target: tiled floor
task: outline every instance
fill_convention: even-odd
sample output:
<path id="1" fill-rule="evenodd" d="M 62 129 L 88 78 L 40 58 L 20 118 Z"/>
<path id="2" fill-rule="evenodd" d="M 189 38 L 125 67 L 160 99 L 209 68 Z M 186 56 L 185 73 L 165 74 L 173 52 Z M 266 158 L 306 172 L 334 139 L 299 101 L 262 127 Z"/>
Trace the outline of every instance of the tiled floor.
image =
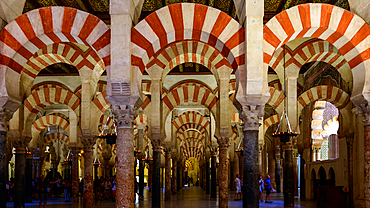
<path id="1" fill-rule="evenodd" d="M 198 187 L 185 187 L 177 194 L 172 196 L 172 200 L 166 202 L 162 200 L 162 207 L 167 208 L 175 207 L 178 208 L 209 208 L 218 206 L 218 201 L 209 201 L 209 195 L 205 195 L 205 191 Z M 64 202 L 63 197 L 58 199 L 49 199 L 47 207 L 58 208 L 82 208 L 82 202 L 78 203 Z M 273 193 L 271 196 L 273 203 L 268 203 L 260 202 L 260 207 L 271 207 L 284 208 L 283 195 L 278 193 Z M 146 188 L 145 190 L 145 199 L 142 201 L 136 200 L 136 208 L 151 208 L 151 192 L 150 194 Z M 295 203 L 295 207 L 302 207 L 311 208 L 316 207 L 315 202 L 311 201 L 300 202 L 300 200 L 296 197 Z M 106 201 L 96 202 L 95 203 L 94 207 L 105 208 L 111 208 L 115 207 L 115 203 L 107 200 Z M 229 208 L 236 208 L 242 207 L 242 201 L 233 201 L 234 192 L 229 194 Z M 38 200 L 32 203 L 26 204 L 26 207 L 38 207 Z M 13 207 L 13 203 L 8 203 L 6 207 Z"/>

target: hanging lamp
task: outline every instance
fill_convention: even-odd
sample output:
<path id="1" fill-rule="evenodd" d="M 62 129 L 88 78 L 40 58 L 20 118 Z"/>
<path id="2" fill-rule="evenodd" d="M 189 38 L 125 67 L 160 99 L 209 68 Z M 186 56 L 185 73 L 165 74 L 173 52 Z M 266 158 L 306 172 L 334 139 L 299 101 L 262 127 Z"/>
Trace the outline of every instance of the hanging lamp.
<path id="1" fill-rule="evenodd" d="M 284 100 L 284 109 L 279 122 L 278 126 L 276 130 L 272 135 L 272 137 L 276 138 L 280 138 L 280 141 L 284 143 L 289 142 L 291 137 L 297 136 L 299 134 L 296 132 L 292 131 L 288 117 L 286 110 L 286 104 L 287 106 L 286 97 L 286 75 L 285 56 L 285 45 L 284 43 L 283 54 L 283 60 L 284 66 L 283 64 L 284 70 L 284 86 L 283 90 Z M 280 130 L 281 124 L 285 118 L 287 129 L 286 131 Z"/>

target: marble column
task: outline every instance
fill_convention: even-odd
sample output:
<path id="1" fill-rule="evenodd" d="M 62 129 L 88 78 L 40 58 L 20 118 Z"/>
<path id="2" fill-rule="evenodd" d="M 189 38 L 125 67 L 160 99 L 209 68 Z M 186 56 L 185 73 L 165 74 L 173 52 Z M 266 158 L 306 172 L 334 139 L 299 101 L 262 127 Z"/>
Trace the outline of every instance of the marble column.
<path id="1" fill-rule="evenodd" d="M 95 138 L 91 136 L 84 136 L 81 140 L 84 146 L 83 148 L 84 150 L 84 179 L 83 200 L 83 208 L 89 208 L 93 207 L 93 201 L 94 197 L 93 192 L 93 158 L 93 151 L 94 147 L 93 146 L 95 142 Z"/>
<path id="2" fill-rule="evenodd" d="M 1 124 L 0 122 L 0 207 L 6 207 L 6 198 L 7 194 L 6 185 L 6 173 L 7 169 L 6 167 L 7 163 L 6 158 L 6 135 L 7 133 L 5 124 Z M 0 117 L 0 121 L 1 123 L 1 119 Z"/>
<path id="3" fill-rule="evenodd" d="M 298 192 L 298 151 L 299 150 L 295 149 L 293 151 L 293 165 L 294 181 L 294 196 L 298 196 L 299 195 Z"/>
<path id="4" fill-rule="evenodd" d="M 171 200 L 171 194 L 172 196 L 171 189 L 171 154 L 173 146 L 174 145 L 166 143 L 165 146 L 165 199 L 166 201 Z"/>
<path id="5" fill-rule="evenodd" d="M 78 164 L 79 160 L 79 156 L 78 154 L 80 151 L 80 149 L 76 147 L 71 147 L 72 159 L 72 197 L 73 202 L 75 203 L 79 201 L 79 168 Z"/>
<path id="6" fill-rule="evenodd" d="M 32 170 L 32 166 L 33 158 L 32 153 L 27 153 L 26 156 L 26 169 L 27 171 L 25 171 L 25 202 L 28 203 L 32 203 L 32 196 L 33 192 L 32 183 L 32 171 L 28 171 L 30 170 Z"/>
<path id="7" fill-rule="evenodd" d="M 229 145 L 229 138 L 227 137 L 221 137 L 217 139 L 219 146 L 219 165 L 218 169 L 219 185 L 219 207 L 222 208 L 227 208 L 228 206 L 228 183 L 229 179 L 228 178 L 228 154 L 227 150 Z"/>
<path id="8" fill-rule="evenodd" d="M 365 116 L 364 125 L 364 143 L 365 141 L 364 147 L 365 153 L 364 151 L 365 157 L 364 155 L 365 163 L 365 184 L 364 190 L 365 188 L 364 199 L 364 207 L 369 208 L 370 206 L 370 109 L 367 109 L 367 111 L 364 116 Z"/>
<path id="9" fill-rule="evenodd" d="M 262 154 L 262 174 L 264 177 L 267 173 L 268 175 L 267 169 L 268 161 L 267 154 L 266 145 L 262 145 L 264 146 L 260 145 L 262 146 L 262 152 L 261 150 Z"/>
<path id="10" fill-rule="evenodd" d="M 260 119 L 263 115 L 263 106 L 254 106 L 250 105 L 248 106 L 243 106 L 241 111 L 239 111 L 239 117 L 243 120 L 244 124 L 244 132 L 243 130 L 244 138 L 243 153 L 244 159 L 243 186 L 243 208 L 252 208 L 259 207 L 259 171 L 258 154 L 259 148 L 258 144 L 259 122 Z"/>
<path id="11" fill-rule="evenodd" d="M 172 152 L 172 194 L 176 194 L 177 192 L 177 152 Z"/>
<path id="12" fill-rule="evenodd" d="M 153 168 L 153 162 L 151 159 L 148 163 L 148 182 L 149 192 L 152 192 L 152 184 Z"/>
<path id="13" fill-rule="evenodd" d="M 284 200 L 284 207 L 294 207 L 294 172 L 293 167 L 294 169 L 293 162 L 293 148 L 292 141 L 290 141 L 283 145 L 284 151 L 284 176 L 283 180 L 284 184 L 283 186 Z M 291 140 L 293 139 L 292 137 Z"/>
<path id="14" fill-rule="evenodd" d="M 143 159 L 143 155 L 140 155 L 139 160 L 139 194 L 140 198 L 143 198 L 144 194 L 144 169 L 145 165 Z"/>
<path id="15" fill-rule="evenodd" d="M 210 153 L 208 149 L 207 148 L 205 158 L 206 162 L 205 160 L 206 172 L 205 170 L 206 174 L 206 194 L 210 194 Z"/>
<path id="16" fill-rule="evenodd" d="M 216 200 L 217 198 L 217 183 L 216 162 L 216 148 L 213 148 L 211 155 L 211 188 L 210 192 L 211 196 L 210 195 L 211 200 Z"/>
<path id="17" fill-rule="evenodd" d="M 349 178 L 348 184 L 350 190 L 349 199 L 349 207 L 352 208 L 353 206 L 353 197 L 354 199 L 353 192 L 353 186 L 354 188 L 353 181 L 353 149 L 354 135 L 353 133 L 346 136 L 346 137 L 348 157 L 348 180 Z M 301 156 L 301 160 L 302 162 L 302 158 Z M 302 164 L 301 162 L 301 166 L 302 168 Z"/>
<path id="18" fill-rule="evenodd" d="M 276 150 L 276 158 L 275 175 L 276 191 L 277 193 L 281 193 L 281 165 L 280 154 L 281 156 L 280 151 L 280 145 L 277 145 Z"/>
<path id="19" fill-rule="evenodd" d="M 135 202 L 134 191 L 134 168 L 135 164 L 134 149 L 134 142 L 133 144 L 134 132 L 133 126 L 134 114 L 135 112 L 132 106 L 115 106 L 114 109 L 114 113 L 117 118 L 117 139 L 116 144 L 117 151 L 116 155 L 117 159 L 116 168 L 117 168 L 116 183 L 116 207 L 119 208 L 125 207 L 126 208 L 133 208 Z"/>
<path id="20" fill-rule="evenodd" d="M 206 177 L 207 167 L 209 170 L 209 166 L 208 168 L 207 165 L 206 159 L 203 163 L 203 170 L 202 174 L 203 180 L 203 187 L 202 187 L 205 192 L 206 190 L 207 182 Z"/>
<path id="21" fill-rule="evenodd" d="M 268 151 L 268 173 L 270 176 L 271 178 L 271 182 L 272 186 L 276 191 L 276 178 L 275 174 L 276 170 L 275 171 L 276 164 L 274 151 L 270 151 L 269 153 Z"/>
<path id="22" fill-rule="evenodd" d="M 180 191 L 182 187 L 182 181 L 181 166 L 179 160 L 177 163 L 177 191 Z"/>
<path id="23" fill-rule="evenodd" d="M 24 208 L 25 206 L 25 177 L 26 157 L 26 146 L 24 142 L 23 142 L 18 141 L 13 143 L 14 147 L 16 148 L 15 161 L 15 173 L 14 194 L 14 208 Z"/>
<path id="24" fill-rule="evenodd" d="M 160 208 L 161 194 L 161 186 L 160 182 L 161 182 L 160 178 L 161 160 L 161 149 L 162 151 L 161 142 L 161 135 L 155 134 L 157 135 L 152 135 L 152 140 L 151 140 L 153 148 L 153 166 L 152 175 L 152 208 Z"/>

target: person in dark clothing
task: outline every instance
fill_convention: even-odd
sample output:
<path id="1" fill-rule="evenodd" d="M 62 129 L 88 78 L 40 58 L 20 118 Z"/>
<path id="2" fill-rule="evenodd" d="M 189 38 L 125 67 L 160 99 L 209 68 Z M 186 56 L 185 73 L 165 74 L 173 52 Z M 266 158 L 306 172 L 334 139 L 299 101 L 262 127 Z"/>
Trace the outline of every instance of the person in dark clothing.
<path id="1" fill-rule="evenodd" d="M 41 174 L 40 179 L 37 184 L 37 190 L 39 190 L 40 198 L 39 208 L 43 207 L 42 206 L 42 203 L 44 203 L 44 208 L 46 207 L 47 200 L 47 196 L 48 192 L 47 193 L 48 182 L 45 178 L 43 174 L 42 176 Z"/>

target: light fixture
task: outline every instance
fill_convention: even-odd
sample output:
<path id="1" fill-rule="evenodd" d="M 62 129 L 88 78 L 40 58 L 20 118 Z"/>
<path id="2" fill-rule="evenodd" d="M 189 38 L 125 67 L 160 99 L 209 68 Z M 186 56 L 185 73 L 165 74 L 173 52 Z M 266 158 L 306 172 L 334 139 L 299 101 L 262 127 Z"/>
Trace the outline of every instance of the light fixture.
<path id="1" fill-rule="evenodd" d="M 284 86 L 283 90 L 284 100 L 284 109 L 279 122 L 278 126 L 276 130 L 272 135 L 272 137 L 279 138 L 280 138 L 280 141 L 284 143 L 289 142 L 291 137 L 299 135 L 297 134 L 299 133 L 291 131 L 291 128 L 287 113 L 286 112 L 286 104 L 287 106 L 286 97 L 286 75 L 285 56 L 285 49 L 286 45 L 284 44 L 283 52 L 284 72 Z M 280 129 L 281 123 L 282 123 L 285 118 L 287 129 L 286 131 L 278 131 L 282 129 Z"/>
<path id="2" fill-rule="evenodd" d="M 116 143 L 117 135 L 116 119 L 112 113 L 111 112 L 107 119 L 106 123 L 103 128 L 101 132 L 98 137 L 98 138 L 105 139 L 107 144 L 108 144 L 112 145 Z M 104 132 L 109 120 L 109 118 L 111 118 L 113 122 L 114 131 L 113 132 L 109 132 L 105 133 Z"/>

